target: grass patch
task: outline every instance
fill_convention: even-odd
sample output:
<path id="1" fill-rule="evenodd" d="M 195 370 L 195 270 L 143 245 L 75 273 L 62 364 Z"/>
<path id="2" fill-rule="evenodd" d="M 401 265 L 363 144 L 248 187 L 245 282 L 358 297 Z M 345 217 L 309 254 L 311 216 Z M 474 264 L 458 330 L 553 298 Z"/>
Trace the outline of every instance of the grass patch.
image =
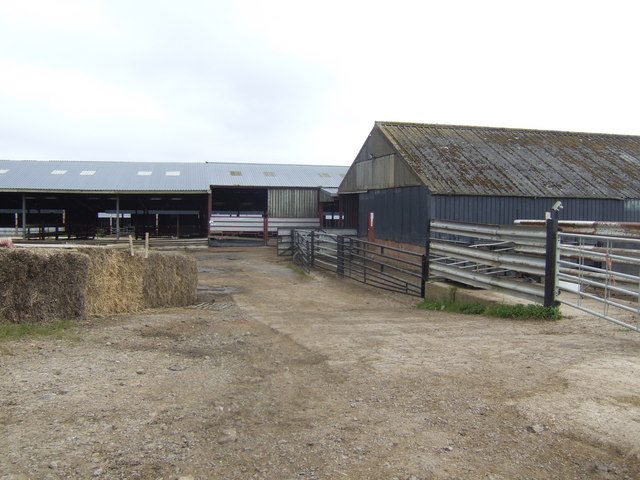
<path id="1" fill-rule="evenodd" d="M 425 300 L 418 304 L 418 308 L 429 310 L 438 310 L 456 313 L 485 315 L 502 318 L 530 320 L 559 320 L 561 317 L 561 313 L 558 307 L 547 307 L 531 304 L 526 305 L 520 304 L 515 305 L 497 304 L 487 306 L 479 304 L 464 302 L 444 302 L 428 300 Z"/>
<path id="2" fill-rule="evenodd" d="M 24 338 L 41 337 L 70 338 L 70 333 L 74 331 L 76 327 L 75 323 L 69 320 L 59 320 L 59 321 L 40 323 L 34 323 L 30 322 L 22 323 L 14 323 L 6 321 L 0 321 L 0 341 L 13 340 Z"/>
<path id="3" fill-rule="evenodd" d="M 305 272 L 302 268 L 292 263 L 287 263 L 286 267 L 295 273 L 305 278 L 309 279 L 313 279 L 313 277 L 309 274 Z"/>

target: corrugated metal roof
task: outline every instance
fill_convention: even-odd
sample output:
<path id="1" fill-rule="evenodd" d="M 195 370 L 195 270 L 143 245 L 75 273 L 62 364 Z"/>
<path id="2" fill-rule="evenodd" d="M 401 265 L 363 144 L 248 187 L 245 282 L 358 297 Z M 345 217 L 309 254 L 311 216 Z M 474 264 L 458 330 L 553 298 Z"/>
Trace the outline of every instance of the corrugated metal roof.
<path id="1" fill-rule="evenodd" d="M 227 186 L 283 187 L 329 187 L 337 188 L 348 170 L 349 166 L 322 166 L 300 165 L 258 164 L 218 163 L 207 163 L 210 185 Z"/>
<path id="2" fill-rule="evenodd" d="M 640 137 L 618 135 L 513 129 L 385 122 L 376 122 L 375 128 L 379 128 L 410 167 L 417 173 L 433 194 L 484 195 L 542 197 L 607 198 L 640 198 Z"/>
<path id="3" fill-rule="evenodd" d="M 345 166 L 320 166 L 230 163 L 178 163 L 122 162 L 58 161 L 24 161 L 0 160 L 0 191 L 94 191 L 117 192 L 207 192 L 211 186 L 294 187 L 337 187 L 349 168 Z"/>

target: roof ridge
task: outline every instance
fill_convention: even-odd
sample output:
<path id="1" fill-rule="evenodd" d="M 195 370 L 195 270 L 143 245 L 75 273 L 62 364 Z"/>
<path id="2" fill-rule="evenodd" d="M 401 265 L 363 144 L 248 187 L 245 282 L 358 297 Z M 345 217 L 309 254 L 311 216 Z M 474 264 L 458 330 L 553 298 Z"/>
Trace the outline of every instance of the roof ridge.
<path id="1" fill-rule="evenodd" d="M 551 135 L 568 135 L 582 137 L 587 136 L 610 137 L 614 137 L 618 138 L 623 137 L 638 138 L 640 135 L 607 133 L 567 131 L 561 130 L 547 130 L 528 128 L 497 127 L 483 126 L 460 125 L 444 124 L 430 124 L 411 122 L 379 121 L 375 121 L 375 127 L 389 126 L 410 127 L 429 129 L 446 129 L 469 130 L 486 130 L 495 131 L 527 133 Z"/>
<path id="2" fill-rule="evenodd" d="M 159 165 L 183 165 L 187 166 L 198 165 L 239 165 L 258 166 L 281 167 L 296 167 L 319 168 L 348 168 L 350 165 L 336 165 L 304 164 L 300 163 L 294 164 L 265 163 L 255 162 L 217 162 L 205 161 L 201 162 L 159 161 L 141 161 L 133 160 L 129 161 L 123 160 L 65 160 L 47 159 L 43 160 L 29 159 L 4 159 L 0 158 L 0 162 L 22 162 L 45 163 L 94 164 L 99 165 L 101 164 L 116 163 L 132 165 L 138 164 Z"/>

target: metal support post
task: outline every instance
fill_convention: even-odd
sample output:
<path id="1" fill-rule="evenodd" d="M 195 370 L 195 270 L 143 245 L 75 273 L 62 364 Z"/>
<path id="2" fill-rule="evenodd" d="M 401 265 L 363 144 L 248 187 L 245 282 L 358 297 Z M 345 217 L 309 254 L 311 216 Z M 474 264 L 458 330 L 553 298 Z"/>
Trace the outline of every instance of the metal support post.
<path id="1" fill-rule="evenodd" d="M 546 212 L 546 243 L 545 266 L 544 307 L 557 306 L 558 302 L 556 301 L 557 289 L 557 263 L 558 241 L 558 213 L 562 206 L 561 202 L 556 202 L 552 208 L 552 212 Z"/>
<path id="2" fill-rule="evenodd" d="M 310 250 L 309 265 L 310 269 L 314 265 L 315 247 L 314 234 L 316 233 L 313 231 L 311 231 L 310 238 Z"/>
<path id="3" fill-rule="evenodd" d="M 120 198 L 118 194 L 116 196 L 116 241 L 120 240 L 121 227 L 120 218 L 121 215 L 120 210 Z"/>
<path id="4" fill-rule="evenodd" d="M 337 239 L 337 273 L 340 277 L 344 277 L 344 236 L 338 234 Z"/>
<path id="5" fill-rule="evenodd" d="M 269 237 L 268 222 L 268 216 L 266 212 L 263 215 L 263 242 L 264 246 L 268 246 Z"/>
<path id="6" fill-rule="evenodd" d="M 429 264 L 431 237 L 431 221 L 429 220 L 427 224 L 427 229 L 425 247 L 425 252 L 424 259 L 425 259 L 423 271 L 423 282 L 427 282 L 429 278 Z"/>
<path id="7" fill-rule="evenodd" d="M 27 240 L 27 236 L 26 219 L 27 215 L 26 200 L 26 194 L 23 193 L 22 198 L 22 236 L 23 240 Z"/>
<path id="8" fill-rule="evenodd" d="M 426 283 L 428 279 L 428 259 L 427 255 L 422 255 L 422 261 L 421 284 L 421 298 L 425 298 L 426 290 Z"/>

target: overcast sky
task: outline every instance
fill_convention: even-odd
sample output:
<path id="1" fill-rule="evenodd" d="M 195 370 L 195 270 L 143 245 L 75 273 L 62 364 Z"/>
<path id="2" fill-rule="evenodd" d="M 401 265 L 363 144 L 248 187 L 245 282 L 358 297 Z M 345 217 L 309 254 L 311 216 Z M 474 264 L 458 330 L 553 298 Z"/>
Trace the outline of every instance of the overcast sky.
<path id="1" fill-rule="evenodd" d="M 597 132 L 640 135 L 638 6 L 636 1 L 456 1 L 242 0 L 0 0 L 0 159 L 295 163 L 348 165 L 354 159 L 376 120 Z"/>

